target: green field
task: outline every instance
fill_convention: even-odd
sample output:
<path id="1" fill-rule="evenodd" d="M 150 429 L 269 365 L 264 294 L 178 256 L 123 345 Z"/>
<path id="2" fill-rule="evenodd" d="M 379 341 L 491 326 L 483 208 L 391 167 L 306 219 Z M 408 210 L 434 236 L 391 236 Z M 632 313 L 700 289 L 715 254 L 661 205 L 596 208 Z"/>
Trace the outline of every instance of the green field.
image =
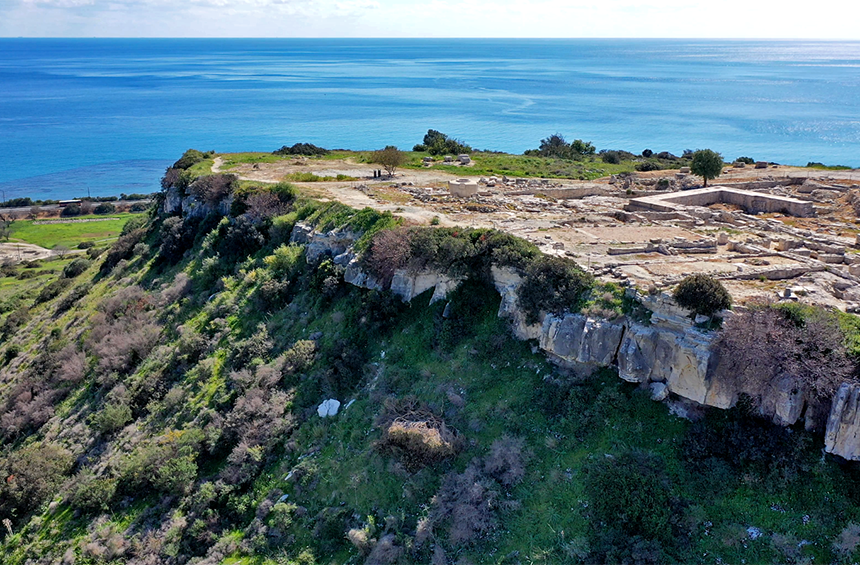
<path id="1" fill-rule="evenodd" d="M 46 220 L 18 220 L 12 224 L 10 241 L 18 241 L 32 244 L 51 249 L 58 245 L 63 245 L 69 248 L 74 248 L 80 243 L 86 241 L 93 241 L 97 243 L 113 240 L 118 237 L 124 225 L 130 218 L 140 214 L 123 213 L 113 214 L 108 217 L 92 215 L 69 219 L 71 223 L 63 223 L 41 224 L 37 222 Z M 100 221 L 86 222 L 79 222 L 71 221 L 79 219 L 97 219 Z"/>

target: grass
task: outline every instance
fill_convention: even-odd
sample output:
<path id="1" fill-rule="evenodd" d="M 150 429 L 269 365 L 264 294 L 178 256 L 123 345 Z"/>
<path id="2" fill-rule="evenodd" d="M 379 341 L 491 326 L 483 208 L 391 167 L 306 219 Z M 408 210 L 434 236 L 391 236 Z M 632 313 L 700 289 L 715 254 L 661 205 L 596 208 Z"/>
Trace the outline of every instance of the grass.
<path id="1" fill-rule="evenodd" d="M 85 241 L 104 242 L 112 240 L 118 237 L 124 225 L 130 218 L 140 214 L 123 213 L 106 216 L 89 215 L 72 218 L 49 218 L 49 220 L 58 220 L 97 219 L 101 221 L 40 224 L 33 220 L 19 220 L 12 224 L 10 240 L 32 244 L 51 249 L 58 245 L 63 245 L 69 248 L 74 248 L 80 243 Z"/>
<path id="2" fill-rule="evenodd" d="M 436 161 L 431 168 L 432 170 L 470 176 L 493 176 L 559 178 L 590 180 L 614 174 L 635 171 L 636 161 L 624 161 L 618 164 L 604 163 L 599 156 L 588 156 L 580 160 L 569 160 L 489 152 L 475 152 L 471 154 L 472 162 L 471 166 L 446 165 L 441 162 L 442 157 L 434 157 Z M 262 153 L 223 154 L 225 171 L 243 163 L 272 163 L 293 158 Z M 306 157 L 322 161 L 341 161 L 349 159 L 358 163 L 371 164 L 373 151 L 359 151 L 337 150 L 320 157 Z M 401 168 L 408 169 L 424 169 L 423 158 L 430 155 L 425 152 L 404 151 L 405 161 Z M 291 181 L 312 182 L 319 180 L 353 180 L 348 178 L 335 178 L 325 177 L 307 180 L 298 177 L 312 173 L 296 173 L 297 178 L 286 178 Z"/>

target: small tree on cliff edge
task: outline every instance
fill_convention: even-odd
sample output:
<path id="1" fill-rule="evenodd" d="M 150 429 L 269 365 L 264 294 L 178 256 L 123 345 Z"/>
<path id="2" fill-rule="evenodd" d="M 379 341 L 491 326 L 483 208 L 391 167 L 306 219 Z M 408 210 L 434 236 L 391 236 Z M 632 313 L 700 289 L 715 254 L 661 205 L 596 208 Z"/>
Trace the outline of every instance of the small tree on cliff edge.
<path id="1" fill-rule="evenodd" d="M 682 307 L 701 315 L 710 316 L 719 311 L 731 307 L 731 296 L 722 284 L 711 276 L 703 274 L 695 274 L 686 277 L 680 282 L 673 294 L 675 301 Z"/>
<path id="2" fill-rule="evenodd" d="M 707 148 L 703 150 L 698 150 L 693 153 L 690 168 L 692 173 L 702 177 L 704 180 L 704 186 L 707 186 L 707 180 L 715 178 L 721 174 L 723 165 L 722 155 Z"/>
<path id="3" fill-rule="evenodd" d="M 394 175 L 397 168 L 402 165 L 405 160 L 405 156 L 403 152 L 399 150 L 396 146 L 386 146 L 384 149 L 374 152 L 373 157 L 373 162 L 382 165 L 383 167 L 390 176 Z"/>

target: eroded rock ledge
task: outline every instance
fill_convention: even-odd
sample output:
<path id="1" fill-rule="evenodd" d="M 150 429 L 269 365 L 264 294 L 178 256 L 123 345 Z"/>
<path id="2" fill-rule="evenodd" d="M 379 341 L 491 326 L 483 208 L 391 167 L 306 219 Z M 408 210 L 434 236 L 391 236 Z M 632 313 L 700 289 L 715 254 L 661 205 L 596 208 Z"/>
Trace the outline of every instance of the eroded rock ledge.
<path id="1" fill-rule="evenodd" d="M 715 376 L 716 356 L 713 348 L 714 334 L 693 328 L 687 311 L 678 307 L 668 295 L 636 296 L 640 303 L 652 313 L 650 326 L 622 317 L 612 320 L 598 319 L 579 314 L 543 314 L 537 323 L 529 324 L 518 304 L 518 289 L 524 280 L 518 271 L 509 267 L 491 267 L 492 281 L 501 298 L 499 316 L 508 319 L 516 338 L 535 341 L 554 363 L 581 371 L 590 371 L 609 366 L 616 367 L 621 378 L 629 382 L 642 383 L 700 405 L 726 409 L 734 406 L 743 390 L 742 384 L 722 382 Z M 363 269 L 352 248 L 359 234 L 342 231 L 320 233 L 299 222 L 292 233 L 292 241 L 308 245 L 308 261 L 314 263 L 327 254 L 345 268 L 345 281 L 358 287 L 381 290 L 384 285 Z M 850 460 L 860 460 L 860 386 L 846 383 L 841 386 L 832 400 L 825 430 L 825 451 Z M 760 412 L 782 426 L 794 425 L 803 418 L 808 429 L 814 429 L 817 418 L 808 405 L 804 391 L 788 376 L 776 384 L 760 398 Z M 389 288 L 404 301 L 409 302 L 430 289 L 434 289 L 430 304 L 443 298 L 461 282 L 444 273 L 429 271 L 413 272 L 397 270 Z"/>

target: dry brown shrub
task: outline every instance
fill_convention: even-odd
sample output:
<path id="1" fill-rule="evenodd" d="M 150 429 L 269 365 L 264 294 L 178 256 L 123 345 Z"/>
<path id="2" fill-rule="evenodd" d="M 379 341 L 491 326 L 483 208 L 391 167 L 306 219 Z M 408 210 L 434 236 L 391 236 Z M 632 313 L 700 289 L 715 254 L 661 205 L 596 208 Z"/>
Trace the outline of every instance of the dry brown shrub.
<path id="1" fill-rule="evenodd" d="M 438 493 L 433 497 L 431 515 L 432 521 L 436 524 L 448 521 L 448 539 L 451 544 L 458 546 L 470 543 L 496 527 L 498 501 L 500 496 L 498 485 L 491 479 L 487 477 L 475 466 L 471 465 L 462 473 L 450 473 L 444 478 Z"/>
<path id="2" fill-rule="evenodd" d="M 860 545 L 860 525 L 852 522 L 844 528 L 833 542 L 833 548 L 835 552 L 842 556 L 850 556 Z"/>
<path id="3" fill-rule="evenodd" d="M 406 228 L 390 230 L 382 230 L 375 235 L 369 248 L 363 259 L 367 269 L 382 282 L 385 287 L 389 285 L 396 269 L 405 267 L 411 256 L 411 246 L 412 232 Z"/>
<path id="4" fill-rule="evenodd" d="M 396 544 L 396 538 L 394 534 L 387 534 L 380 539 L 375 545 L 365 561 L 365 565 L 390 565 L 398 562 L 404 556 L 404 548 Z"/>
<path id="5" fill-rule="evenodd" d="M 726 322 L 716 342 L 716 358 L 715 375 L 722 381 L 734 384 L 736 388 L 758 401 L 772 392 L 784 378 L 791 378 L 804 391 L 808 401 L 814 405 L 828 402 L 840 384 L 854 378 L 856 367 L 846 352 L 843 334 L 833 314 L 823 309 L 806 311 L 802 323 L 793 320 L 791 312 L 782 310 L 769 303 L 754 305 L 750 312 L 733 317 Z"/>
<path id="6" fill-rule="evenodd" d="M 495 479 L 504 486 L 509 487 L 518 483 L 525 477 L 525 464 L 529 454 L 525 448 L 525 444 L 523 438 L 515 438 L 506 435 L 494 441 L 487 456 L 484 460 L 484 472 Z"/>
<path id="7" fill-rule="evenodd" d="M 408 469 L 414 470 L 456 455 L 461 447 L 462 443 L 455 429 L 448 427 L 444 420 L 440 418 L 414 398 L 390 399 L 386 400 L 380 423 L 384 433 L 378 444 L 379 448 L 392 451 L 399 455 L 402 462 Z"/>

